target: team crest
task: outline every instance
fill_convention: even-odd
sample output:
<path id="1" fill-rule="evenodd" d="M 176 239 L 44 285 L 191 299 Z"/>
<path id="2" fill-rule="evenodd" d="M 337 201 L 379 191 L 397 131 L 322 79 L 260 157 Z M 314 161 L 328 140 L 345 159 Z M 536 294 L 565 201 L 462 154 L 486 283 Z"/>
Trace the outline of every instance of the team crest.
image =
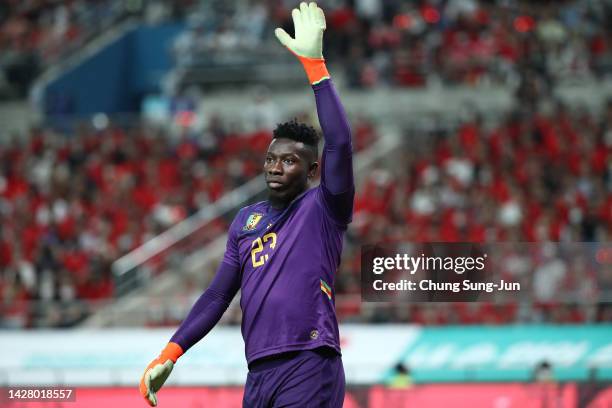
<path id="1" fill-rule="evenodd" d="M 243 229 L 243 230 L 247 231 L 251 231 L 255 229 L 261 219 L 262 219 L 263 215 L 262 213 L 253 213 L 251 214 L 250 214 Z"/>

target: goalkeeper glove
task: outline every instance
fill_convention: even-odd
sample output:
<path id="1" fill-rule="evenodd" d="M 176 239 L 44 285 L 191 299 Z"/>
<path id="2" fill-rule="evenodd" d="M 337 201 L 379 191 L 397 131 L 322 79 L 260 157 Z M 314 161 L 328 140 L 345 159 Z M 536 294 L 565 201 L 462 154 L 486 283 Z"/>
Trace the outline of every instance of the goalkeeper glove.
<path id="1" fill-rule="evenodd" d="M 146 399 L 150 406 L 157 406 L 157 400 L 156 393 L 161 388 L 173 369 L 174 364 L 183 353 L 183 349 L 177 343 L 169 342 L 157 358 L 152 361 L 147 367 L 140 381 L 139 389 L 142 396 Z"/>
<path id="2" fill-rule="evenodd" d="M 328 73 L 322 53 L 323 43 L 322 45 L 323 33 L 326 27 L 325 17 L 322 9 L 318 7 L 316 3 L 312 2 L 308 5 L 302 2 L 298 8 L 292 10 L 292 15 L 295 32 L 295 38 L 291 38 L 287 32 L 281 28 L 275 29 L 275 34 L 279 41 L 293 53 L 298 57 L 304 67 L 311 84 L 315 84 L 330 78 L 329 71 Z"/>

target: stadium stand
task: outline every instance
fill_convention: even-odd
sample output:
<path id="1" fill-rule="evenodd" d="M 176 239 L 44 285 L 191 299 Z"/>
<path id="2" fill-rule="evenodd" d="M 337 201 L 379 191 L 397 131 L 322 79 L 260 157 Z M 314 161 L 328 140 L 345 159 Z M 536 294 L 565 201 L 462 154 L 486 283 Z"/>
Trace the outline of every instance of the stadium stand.
<path id="1" fill-rule="evenodd" d="M 604 2 L 564 2 L 560 5 L 542 1 L 529 3 L 476 1 L 472 0 L 401 2 L 378 2 L 359 0 L 331 4 L 326 49 L 337 61 L 342 58 L 350 87 L 367 88 L 381 85 L 413 87 L 440 84 L 504 83 L 512 85 L 532 81 L 549 90 L 556 82 L 608 77 L 611 62 L 610 51 L 609 4 Z M 142 16 L 149 21 L 158 22 L 188 16 L 188 28 L 176 41 L 174 53 L 183 81 L 187 84 L 210 81 L 240 81 L 240 72 L 253 74 L 257 58 L 263 58 L 273 28 L 279 25 L 289 27 L 291 2 L 198 2 L 191 0 L 174 0 L 126 3 L 113 0 L 92 1 L 6 1 L 0 7 L 0 49 L 2 53 L 0 64 L 4 88 L 14 87 L 17 95 L 24 95 L 33 79 L 41 70 L 82 46 L 102 31 L 130 16 Z M 271 65 L 261 61 L 263 71 Z M 218 67 L 226 67 L 223 74 L 218 74 Z"/>
<path id="2" fill-rule="evenodd" d="M 515 241 L 605 241 L 609 239 L 612 205 L 606 182 L 610 179 L 608 129 L 611 106 L 600 119 L 588 112 L 570 113 L 560 105 L 552 116 L 522 117 L 516 114 L 489 130 L 477 119 L 463 124 L 453 133 L 433 132 L 419 136 L 436 141 L 421 152 L 407 147 L 396 154 L 401 167 L 381 168 L 372 172 L 358 193 L 354 225 L 350 228 L 342 268 L 337 285 L 341 320 L 395 321 L 400 317 L 425 324 L 513 322 L 528 318 L 563 323 L 605 320 L 611 311 L 602 304 L 553 307 L 551 303 L 532 305 L 531 313 L 520 312 L 513 302 L 503 307 L 481 306 L 462 310 L 445 305 L 417 306 L 408 314 L 389 307 L 374 311 L 362 311 L 358 297 L 346 296 L 359 293 L 359 247 L 362 243 L 393 240 L 458 242 Z M 218 130 L 215 146 L 203 148 L 190 139 L 174 142 L 153 130 L 142 127 L 127 129 L 112 127 L 101 132 L 83 128 L 78 137 L 68 138 L 48 130 L 33 130 L 27 139 L 19 139 L 3 151 L 2 198 L 3 203 L 1 252 L 3 307 L 3 327 L 72 325 L 84 318 L 87 310 L 78 304 L 103 299 L 113 296 L 110 262 L 209 203 L 256 174 L 259 157 L 265 148 L 270 133 L 227 135 Z M 358 150 L 371 143 L 377 134 L 374 126 L 364 121 L 355 131 Z M 28 300 L 60 300 L 65 314 L 45 307 L 32 309 Z M 558 285 L 559 294 L 571 292 L 579 282 L 567 274 L 567 282 Z M 219 232 L 227 225 L 227 221 L 218 225 Z M 242 157 L 237 169 L 235 156 Z"/>
<path id="3" fill-rule="evenodd" d="M 348 113 L 353 135 L 356 193 L 354 219 L 348 229 L 332 297 L 338 318 L 346 385 L 345 408 L 470 406 L 573 407 L 612 407 L 612 156 L 612 2 L 608 0 L 319 0 L 328 20 L 324 49 L 330 71 Z M 292 32 L 291 10 L 300 0 L 5 0 L 0 2 L 0 344 L 8 352 L 0 364 L 0 402 L 6 389 L 74 388 L 74 407 L 136 406 L 144 403 L 136 388 L 146 362 L 163 346 L 210 283 L 225 248 L 229 224 L 240 207 L 267 198 L 260 167 L 275 124 L 294 117 L 317 126 L 316 111 L 302 69 L 276 41 L 273 32 L 278 25 Z M 369 300 L 364 245 L 393 248 L 393 252 L 418 254 L 437 243 L 461 243 L 478 254 L 488 250 L 488 277 L 522 285 L 522 290 L 463 297 L 442 289 L 424 297 L 390 293 L 387 302 Z M 239 293 L 212 332 L 183 356 L 159 396 L 160 406 L 241 406 L 247 375 Z M 390 269 L 383 276 L 391 281 L 409 273 Z M 431 272 L 415 268 L 417 280 Z M 29 406 L 49 406 L 46 402 L 25 402 Z"/>
<path id="4" fill-rule="evenodd" d="M 59 63 L 80 50 L 93 40 L 127 19 L 134 18 L 153 23 L 184 18 L 184 14 L 192 7 L 194 0 L 164 0 L 127 2 L 118 0 L 7 0 L 0 3 L 0 98 L 14 99 L 26 96 L 32 81 L 46 69 Z"/>
<path id="5" fill-rule="evenodd" d="M 49 129 L 35 129 L 26 137 L 15 138 L 9 147 L 0 153 L 3 164 L 0 195 L 4 210 L 1 219 L 0 259 L 3 327 L 62 326 L 77 324 L 87 313 L 86 302 L 108 299 L 113 295 L 113 284 L 109 263 L 218 199 L 226 192 L 240 186 L 259 172 L 260 162 L 271 136 L 270 131 L 258 131 L 250 133 L 233 133 L 213 120 L 210 127 L 200 138 L 173 140 L 163 131 L 141 126 L 126 128 L 112 126 L 103 131 L 82 127 L 76 135 L 58 134 Z M 357 149 L 368 145 L 376 135 L 372 126 L 364 121 L 356 136 Z M 212 235 L 227 228 L 228 220 L 220 220 L 207 232 Z M 53 309 L 55 304 L 45 301 L 58 301 L 68 313 L 62 314 Z M 33 309 L 29 300 L 39 301 Z"/>
<path id="6" fill-rule="evenodd" d="M 361 185 L 338 284 L 340 318 L 347 320 L 387 321 L 396 319 L 430 324 L 520 321 L 526 317 L 557 322 L 609 320 L 610 310 L 604 306 L 570 305 L 564 313 L 519 313 L 516 303 L 500 308 L 466 309 L 464 315 L 448 306 L 416 306 L 408 313 L 387 307 L 362 311 L 354 295 L 359 292 L 357 247 L 366 240 L 401 239 L 420 241 L 544 241 L 549 240 L 604 241 L 609 239 L 612 205 L 609 194 L 610 106 L 601 113 L 574 111 L 559 104 L 544 114 L 524 113 L 548 97 L 556 83 L 609 76 L 608 7 L 587 2 L 568 2 L 556 9 L 545 2 L 512 4 L 470 1 L 420 2 L 416 9 L 407 3 L 359 1 L 331 9 L 326 49 L 346 67 L 346 81 L 349 88 L 496 83 L 515 86 L 523 111 L 507 113 L 507 118 L 487 127 L 479 117 L 452 128 L 428 130 L 417 137 L 428 140 L 425 151 L 415 151 L 412 144 L 397 153 L 398 168 L 380 167 Z M 227 125 L 214 121 L 201 140 L 174 139 L 164 130 L 135 127 L 111 126 L 102 131 L 82 127 L 75 135 L 59 134 L 45 126 L 15 138 L 8 148 L 2 150 L 2 218 L 0 255 L 3 327 L 71 326 L 81 321 L 88 313 L 87 303 L 114 295 L 109 263 L 255 176 L 270 131 L 234 135 Z M 236 9 L 218 2 L 212 18 L 205 19 L 197 12 L 210 5 L 189 2 L 160 2 L 188 12 L 192 27 L 174 45 L 178 67 L 197 66 L 198 54 L 216 48 L 231 52 L 238 47 L 253 48 L 266 41 L 267 27 L 288 23 L 289 4 L 238 2 Z M 3 49 L 17 54 L 33 53 L 46 64 L 59 58 L 58 41 L 83 45 L 94 11 L 75 2 L 26 4 L 4 8 L 2 16 Z M 358 151 L 369 145 L 378 133 L 373 125 L 363 121 L 355 130 Z M 116 2 L 95 2 L 110 22 L 125 15 L 126 10 L 116 11 Z M 30 300 L 61 300 L 61 309 L 31 306 Z M 235 41 L 246 30 L 255 30 L 255 44 L 240 44 Z M 258 25 L 245 25 L 244 18 L 256 11 Z M 224 219 L 215 226 L 220 232 L 228 223 Z M 532 304 L 530 311 L 546 307 Z"/>
<path id="7" fill-rule="evenodd" d="M 610 275 L 597 276 L 584 270 L 584 266 L 573 264 L 568 267 L 555 262 L 561 255 L 547 257 L 543 246 L 536 255 L 509 253 L 502 260 L 518 267 L 498 264 L 498 275 L 507 281 L 522 280 L 535 288 L 532 299 L 526 302 L 510 296 L 495 304 L 434 303 L 396 304 L 361 303 L 361 246 L 366 244 L 402 242 L 470 242 L 483 243 L 506 242 L 607 242 L 610 238 L 612 215 L 612 201 L 608 191 L 610 146 L 608 139 L 612 103 L 599 113 L 569 110 L 560 103 L 548 114 L 509 113 L 502 120 L 486 124 L 477 116 L 450 129 L 441 126 L 414 134 L 407 132 L 404 146 L 369 172 L 358 189 L 353 223 L 349 228 L 336 288 L 338 317 L 345 322 L 411 322 L 425 325 L 534 323 L 541 322 L 565 324 L 610 321 Z M 178 305 L 166 313 L 157 313 L 149 318 L 152 325 L 178 324 L 172 316 L 183 316 L 185 305 Z M 223 322 L 238 324 L 240 317 L 237 308 L 233 308 Z M 195 299 L 200 292 L 187 289 L 186 298 Z"/>
<path id="8" fill-rule="evenodd" d="M 537 86 L 541 92 L 549 92 L 557 82 L 572 82 L 609 77 L 611 59 L 610 52 L 609 4 L 594 2 L 515 2 L 464 0 L 440 1 L 400 1 L 378 2 L 366 0 L 327 3 L 329 14 L 325 49 L 345 71 L 348 85 L 355 88 L 444 86 L 459 84 L 502 84 L 521 88 Z M 196 84 L 244 82 L 246 78 L 265 77 L 265 69 L 273 69 L 273 64 L 264 64 L 274 58 L 282 60 L 270 45 L 270 34 L 277 25 L 291 30 L 290 2 L 240 2 L 228 4 L 219 3 L 211 10 L 209 2 L 202 2 L 193 6 L 189 14 L 189 26 L 175 43 L 174 52 L 180 77 L 178 87 Z M 255 67 L 262 64 L 261 73 Z"/>
<path id="9" fill-rule="evenodd" d="M 612 117 L 612 103 L 608 104 L 599 116 L 585 112 L 570 112 L 561 104 L 547 114 L 510 112 L 505 120 L 493 126 L 485 126 L 479 118 L 463 123 L 452 133 L 436 130 L 419 134 L 417 138 L 421 143 L 410 142 L 390 165 L 373 172 L 359 193 L 356 202 L 355 222 L 349 233 L 349 241 L 357 244 L 386 242 L 609 242 L 612 229 L 612 198 L 609 191 L 610 170 L 610 121 Z M 398 305 L 386 312 L 379 310 L 371 318 L 382 322 L 400 320 L 431 324 L 507 323 L 521 321 L 542 321 L 558 323 L 573 323 L 608 320 L 610 316 L 608 284 L 598 286 L 597 277 L 575 264 L 568 269 L 557 264 L 554 271 L 544 268 L 555 263 L 550 259 L 514 254 L 514 260 L 522 259 L 524 271 L 517 272 L 503 263 L 499 265 L 500 274 L 506 279 L 513 274 L 525 274 L 534 278 L 534 302 L 522 311 L 516 299 L 509 298 L 503 306 L 482 305 L 415 305 L 408 314 Z M 352 255 L 344 258 L 343 271 L 348 272 L 340 277 L 338 286 L 344 292 L 360 293 L 359 251 L 353 250 Z M 565 305 L 560 299 L 569 299 L 578 290 L 590 291 L 592 303 L 573 301 Z M 353 313 L 360 314 L 359 297 L 353 305 L 346 305 Z"/>

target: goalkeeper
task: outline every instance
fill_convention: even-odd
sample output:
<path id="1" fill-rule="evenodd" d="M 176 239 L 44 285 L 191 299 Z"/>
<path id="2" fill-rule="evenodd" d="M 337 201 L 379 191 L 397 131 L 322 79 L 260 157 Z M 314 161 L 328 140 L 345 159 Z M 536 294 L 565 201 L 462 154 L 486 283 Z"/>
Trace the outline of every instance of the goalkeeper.
<path id="1" fill-rule="evenodd" d="M 312 127 L 293 121 L 277 125 L 267 152 L 263 168 L 268 189 L 268 200 L 241 209 L 230 226 L 225 254 L 210 286 L 199 299 L 160 355 L 147 367 L 140 383 L 140 391 L 151 406 L 157 405 L 157 394 L 179 357 L 208 333 L 218 321 L 239 289 L 241 289 L 242 331 L 249 370 L 243 400 L 243 407 L 341 407 L 344 399 L 345 386 L 333 292 L 334 276 L 340 261 L 344 232 L 351 221 L 354 195 L 351 137 L 347 119 L 325 65 L 322 53 L 322 41 L 325 24 L 324 12 L 314 3 L 303 3 L 291 12 L 295 29 L 295 39 L 281 29 L 275 29 L 276 37 L 302 62 L 314 92 L 319 120 L 325 141 L 320 164 L 318 160 L 318 135 Z M 321 182 L 318 187 L 308 188 L 320 165 Z"/>

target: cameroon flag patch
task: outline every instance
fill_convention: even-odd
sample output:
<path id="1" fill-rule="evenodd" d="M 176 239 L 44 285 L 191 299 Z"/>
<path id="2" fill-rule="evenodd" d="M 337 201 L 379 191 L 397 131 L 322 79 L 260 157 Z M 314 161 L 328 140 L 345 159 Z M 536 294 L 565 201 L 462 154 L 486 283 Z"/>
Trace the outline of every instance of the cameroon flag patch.
<path id="1" fill-rule="evenodd" d="M 325 293 L 330 300 L 332 299 L 332 290 L 331 288 L 324 280 L 320 279 L 320 285 L 321 291 Z"/>

